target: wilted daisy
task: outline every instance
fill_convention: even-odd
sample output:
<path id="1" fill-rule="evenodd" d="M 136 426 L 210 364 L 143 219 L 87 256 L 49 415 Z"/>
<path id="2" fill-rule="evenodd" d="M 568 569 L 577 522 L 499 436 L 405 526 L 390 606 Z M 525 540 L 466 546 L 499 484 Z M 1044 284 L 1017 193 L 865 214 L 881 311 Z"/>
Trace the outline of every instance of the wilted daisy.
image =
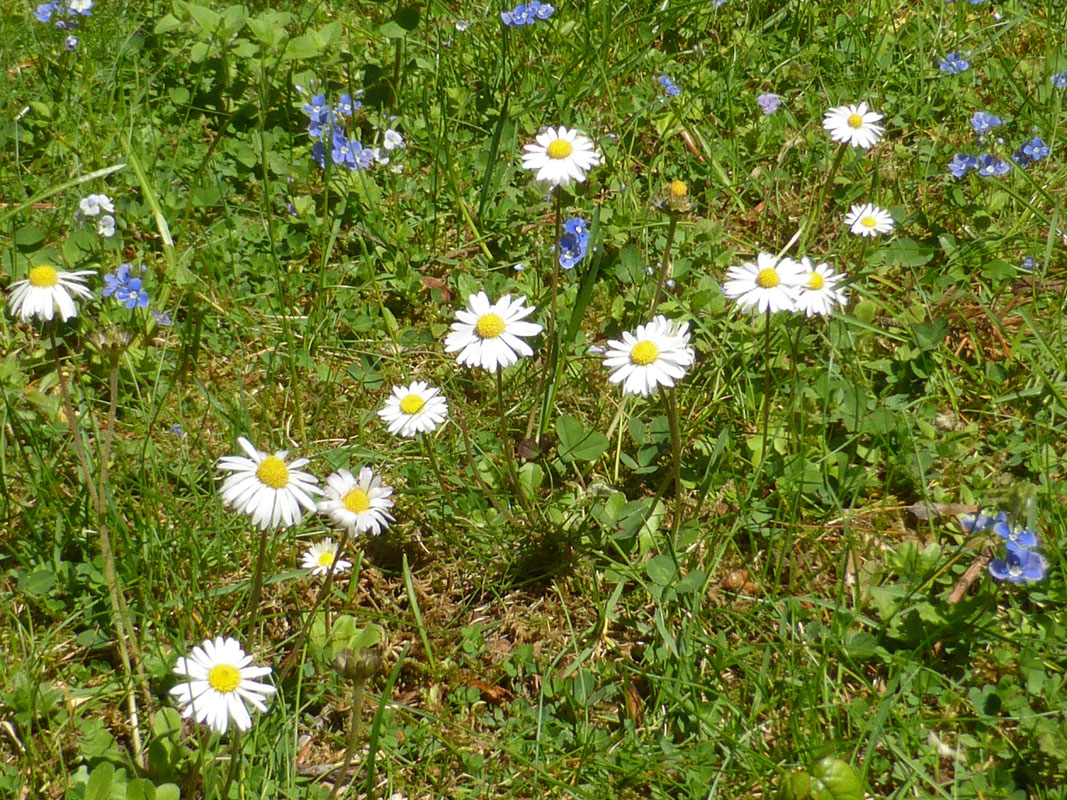
<path id="1" fill-rule="evenodd" d="M 248 439 L 239 437 L 238 444 L 248 457 L 236 456 L 223 457 L 218 463 L 219 468 L 233 473 L 226 478 L 220 490 L 224 504 L 251 517 L 255 525 L 264 530 L 270 527 L 288 527 L 300 522 L 304 509 L 314 512 L 316 505 L 311 494 L 322 494 L 315 477 L 298 469 L 310 462 L 305 457 L 286 463 L 287 451 L 279 451 L 271 456 L 254 448 Z"/>
<path id="2" fill-rule="evenodd" d="M 248 730 L 251 726 L 251 718 L 245 704 L 246 700 L 259 711 L 267 711 L 264 699 L 275 693 L 275 687 L 252 680 L 269 674 L 272 668 L 251 666 L 252 657 L 244 652 L 238 642 L 232 638 L 217 637 L 213 640 L 209 639 L 193 649 L 189 656 L 179 658 L 173 671 L 184 679 L 169 691 L 182 707 L 182 717 L 192 717 L 221 734 L 226 732 L 232 718 L 240 731 Z"/>
<path id="3" fill-rule="evenodd" d="M 382 480 L 369 467 L 361 467 L 358 479 L 348 470 L 340 469 L 327 478 L 325 491 L 326 499 L 318 503 L 318 511 L 329 518 L 337 526 L 348 529 L 352 534 L 372 532 L 379 535 L 394 519 L 389 510 L 394 504 L 389 498 L 393 491 L 392 487 L 382 485 Z"/>
<path id="4" fill-rule="evenodd" d="M 862 236 L 873 237 L 883 233 L 888 233 L 892 231 L 894 226 L 894 221 L 887 211 L 871 203 L 853 205 L 849 213 L 845 218 L 844 224 L 850 227 L 853 234 Z"/>
<path id="5" fill-rule="evenodd" d="M 565 127 L 554 128 L 549 127 L 542 130 L 536 137 L 536 143 L 525 145 L 525 153 L 522 158 L 523 169 L 536 170 L 536 179 L 546 181 L 555 186 L 566 186 L 573 182 L 584 182 L 587 171 L 599 162 L 599 156 L 592 141 L 576 130 L 569 130 Z"/>
<path id="6" fill-rule="evenodd" d="M 458 362 L 472 367 L 480 366 L 490 372 L 513 365 L 523 356 L 531 356 L 533 351 L 522 338 L 539 335 L 543 327 L 539 324 L 523 321 L 536 309 L 532 306 L 526 308 L 524 295 L 513 301 L 510 295 L 505 295 L 492 305 L 484 291 L 469 296 L 466 310 L 457 311 L 456 318 L 445 341 L 445 351 L 449 353 L 459 351 Z"/>
<path id="7" fill-rule="evenodd" d="M 660 314 L 647 324 L 639 326 L 634 333 L 624 332 L 622 340 L 612 340 L 608 342 L 608 349 L 604 359 L 604 366 L 613 370 L 608 380 L 613 383 L 622 383 L 623 392 L 648 396 L 660 385 L 671 387 L 685 375 L 687 368 L 693 364 L 695 357 L 693 349 L 689 344 L 688 323 L 677 325 Z"/>
<path id="8" fill-rule="evenodd" d="M 390 433 L 408 437 L 412 437 L 421 432 L 429 432 L 434 430 L 446 419 L 448 411 L 447 401 L 437 388 L 431 388 L 426 382 L 416 381 L 407 386 L 393 386 L 392 394 L 377 413 L 386 424 Z"/>
<path id="9" fill-rule="evenodd" d="M 724 291 L 727 296 L 736 299 L 743 310 L 755 309 L 760 312 L 795 311 L 798 287 L 804 283 L 806 276 L 801 265 L 789 258 L 778 259 L 769 253 L 760 253 L 755 264 L 751 263 L 730 267 L 727 272 L 727 280 L 724 285 Z"/>
<path id="10" fill-rule="evenodd" d="M 799 263 L 806 281 L 800 285 L 796 302 L 798 310 L 802 310 L 807 317 L 829 314 L 836 305 L 845 305 L 848 299 L 847 292 L 837 286 L 845 278 L 845 274 L 835 273 L 826 263 L 814 265 L 810 258 L 804 256 Z"/>
<path id="11" fill-rule="evenodd" d="M 96 274 L 92 270 L 73 272 L 60 271 L 51 266 L 39 265 L 31 268 L 27 279 L 12 284 L 8 304 L 10 312 L 24 322 L 35 316 L 42 321 L 51 321 L 57 310 L 61 320 L 65 322 L 78 314 L 71 292 L 85 298 L 91 297 L 91 292 L 84 284 L 85 276 Z"/>
<path id="12" fill-rule="evenodd" d="M 332 539 L 328 538 L 319 542 L 314 543 L 308 547 L 303 556 L 301 566 L 310 571 L 312 575 L 325 575 L 332 568 L 335 573 L 345 571 L 351 568 L 352 563 L 346 560 L 337 558 L 338 546 Z"/>
<path id="13" fill-rule="evenodd" d="M 825 113 L 822 126 L 829 132 L 833 141 L 848 143 L 849 145 L 866 149 L 871 147 L 879 141 L 884 131 L 883 127 L 876 124 L 884 115 L 867 109 L 867 103 L 860 103 L 859 106 L 845 105 L 833 108 Z"/>

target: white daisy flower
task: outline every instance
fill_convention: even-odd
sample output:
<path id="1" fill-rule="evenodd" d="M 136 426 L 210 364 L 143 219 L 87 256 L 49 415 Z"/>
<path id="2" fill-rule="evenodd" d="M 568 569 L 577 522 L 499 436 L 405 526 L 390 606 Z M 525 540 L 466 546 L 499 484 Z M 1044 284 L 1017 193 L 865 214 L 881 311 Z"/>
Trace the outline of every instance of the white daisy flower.
<path id="1" fill-rule="evenodd" d="M 882 114 L 868 110 L 867 103 L 860 103 L 859 106 L 845 105 L 832 108 L 824 114 L 823 127 L 829 132 L 833 141 L 848 143 L 852 146 L 867 149 L 876 144 L 884 134 L 884 127 L 875 124 L 883 118 Z"/>
<path id="2" fill-rule="evenodd" d="M 487 295 L 483 291 L 468 297 L 467 309 L 456 312 L 456 319 L 445 341 L 445 351 L 449 353 L 459 351 L 458 362 L 472 367 L 480 366 L 490 372 L 513 365 L 523 356 L 531 356 L 533 351 L 522 338 L 539 335 L 542 325 L 522 320 L 536 310 L 534 306 L 526 307 L 524 296 L 512 301 L 511 295 L 504 295 L 495 304 L 491 304 Z"/>
<path id="3" fill-rule="evenodd" d="M 228 456 L 219 460 L 218 467 L 233 473 L 226 478 L 220 490 L 223 503 L 239 513 L 248 514 L 258 528 L 278 527 L 285 528 L 300 522 L 304 509 L 313 512 L 317 508 L 311 494 L 322 494 L 315 477 L 298 469 L 309 463 L 309 459 L 303 458 L 286 463 L 287 451 L 279 451 L 271 456 L 254 448 L 248 439 L 239 437 L 238 444 L 248 457 Z"/>
<path id="4" fill-rule="evenodd" d="M 111 198 L 105 194 L 91 194 L 80 200 L 79 205 L 79 209 L 82 214 L 87 217 L 93 217 L 97 216 L 103 212 L 112 213 L 115 211 Z"/>
<path id="5" fill-rule="evenodd" d="M 328 476 L 325 491 L 327 499 L 318 503 L 318 512 L 326 516 L 337 526 L 348 529 L 352 535 L 370 532 L 380 535 L 395 519 L 388 510 L 395 504 L 389 498 L 393 491 L 392 487 L 382 485 L 382 479 L 367 467 L 361 467 L 358 480 L 349 470 L 341 469 Z"/>
<path id="6" fill-rule="evenodd" d="M 536 143 L 524 146 L 525 153 L 522 157 L 522 168 L 537 171 L 536 179 L 549 182 L 553 186 L 566 186 L 573 182 L 584 182 L 587 171 L 598 163 L 600 157 L 592 141 L 576 130 L 569 130 L 565 127 L 554 128 L 549 127 L 542 130 L 536 137 Z"/>
<path id="7" fill-rule="evenodd" d="M 807 317 L 818 315 L 828 315 L 836 305 L 845 306 L 848 301 L 847 290 L 838 287 L 839 283 L 845 279 L 845 274 L 835 273 L 826 263 L 814 265 L 810 258 L 805 257 L 799 262 L 805 276 L 805 282 L 801 284 L 797 301 L 797 310 L 803 311 Z"/>
<path id="8" fill-rule="evenodd" d="M 777 259 L 769 253 L 760 253 L 755 264 L 751 263 L 730 267 L 727 272 L 728 279 L 724 285 L 724 291 L 727 296 L 736 299 L 744 310 L 754 309 L 759 312 L 795 311 L 797 288 L 804 281 L 802 266 L 790 258 Z"/>
<path id="9" fill-rule="evenodd" d="M 851 227 L 851 232 L 855 235 L 874 237 L 880 234 L 891 232 L 894 227 L 894 221 L 887 211 L 871 203 L 853 205 L 849 213 L 845 218 L 844 224 Z"/>
<path id="10" fill-rule="evenodd" d="M 623 393 L 649 395 L 660 385 L 671 387 L 685 375 L 687 367 L 691 366 L 696 358 L 693 349 L 689 344 L 688 323 L 677 325 L 660 314 L 650 322 L 637 328 L 635 333 L 625 332 L 621 341 L 615 340 L 608 341 L 608 349 L 604 359 L 604 366 L 613 370 L 608 380 L 613 383 L 623 383 Z"/>
<path id="11" fill-rule="evenodd" d="M 332 566 L 335 573 L 344 572 L 351 568 L 352 563 L 346 560 L 337 558 L 338 546 L 332 539 L 328 538 L 322 541 L 314 543 L 308 547 L 303 556 L 301 566 L 310 571 L 312 575 L 325 575 Z"/>
<path id="12" fill-rule="evenodd" d="M 430 388 L 426 382 L 416 381 L 407 386 L 394 386 L 392 392 L 392 396 L 387 399 L 383 408 L 379 409 L 378 414 L 386 424 L 390 433 L 413 438 L 417 433 L 434 431 L 446 419 L 448 411 L 447 401 L 438 388 Z"/>
<path id="13" fill-rule="evenodd" d="M 271 667 L 250 666 L 252 659 L 234 638 L 217 637 L 213 640 L 209 639 L 193 649 L 189 656 L 179 658 L 173 671 L 184 680 L 169 690 L 182 707 L 182 717 L 192 717 L 221 734 L 226 732 L 232 718 L 239 730 L 245 731 L 251 727 L 251 718 L 245 704 L 245 700 L 259 711 L 266 711 L 265 699 L 276 692 L 276 687 L 253 680 L 271 673 Z"/>
<path id="14" fill-rule="evenodd" d="M 40 265 L 31 268 L 27 279 L 12 284 L 8 304 L 10 312 L 24 322 L 35 316 L 42 321 L 51 321 L 56 311 L 63 322 L 77 315 L 77 309 L 71 294 L 87 298 L 92 297 L 91 292 L 84 284 L 85 277 L 96 273 L 91 270 L 72 272 L 60 271 L 51 266 Z"/>

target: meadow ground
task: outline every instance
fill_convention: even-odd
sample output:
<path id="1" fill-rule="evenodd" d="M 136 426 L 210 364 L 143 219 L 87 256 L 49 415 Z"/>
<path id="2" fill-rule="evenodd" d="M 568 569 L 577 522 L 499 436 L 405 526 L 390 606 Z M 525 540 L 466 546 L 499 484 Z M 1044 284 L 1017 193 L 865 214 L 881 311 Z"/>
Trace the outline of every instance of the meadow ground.
<path id="1" fill-rule="evenodd" d="M 1067 368 L 1063 107 L 1067 94 L 1067 6 L 1058 2 L 593 1 L 512 8 L 442 3 L 68 1 L 4 4 L 0 137 L 0 255 L 6 303 L 0 318 L 0 797 L 9 798 L 828 798 L 1067 798 L 1064 452 Z"/>

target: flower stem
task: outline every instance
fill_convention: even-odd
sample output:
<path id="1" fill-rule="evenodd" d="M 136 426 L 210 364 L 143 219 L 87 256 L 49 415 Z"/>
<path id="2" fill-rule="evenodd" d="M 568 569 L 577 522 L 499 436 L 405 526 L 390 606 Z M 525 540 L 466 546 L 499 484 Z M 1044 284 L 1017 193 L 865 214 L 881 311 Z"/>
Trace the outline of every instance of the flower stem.
<path id="1" fill-rule="evenodd" d="M 504 406 L 502 378 L 502 369 L 496 369 L 497 400 L 498 414 L 500 421 L 500 436 L 503 443 L 505 466 L 505 471 L 512 489 L 521 504 L 529 516 L 533 512 L 520 483 L 515 465 L 515 458 L 511 440 L 507 427 Z"/>
<path id="2" fill-rule="evenodd" d="M 654 316 L 657 307 L 662 297 L 662 291 L 666 277 L 670 253 L 677 225 L 678 214 L 671 210 L 669 218 L 669 225 L 658 277 L 656 288 L 653 298 L 650 312 L 650 316 Z"/>
<path id="3" fill-rule="evenodd" d="M 771 371 L 770 358 L 770 330 L 771 312 L 769 306 L 765 312 L 764 351 L 764 383 L 762 415 L 761 425 L 762 433 L 760 464 L 760 469 L 762 470 L 766 453 L 769 423 Z"/>
<path id="4" fill-rule="evenodd" d="M 842 142 L 825 178 L 820 187 L 816 203 L 810 220 L 804 230 L 800 251 L 803 255 L 810 235 L 817 230 L 823 207 L 827 187 L 831 185 L 845 154 L 849 146 Z"/>
<path id="5" fill-rule="evenodd" d="M 256 565 L 248 608 L 249 616 L 247 626 L 249 630 L 254 626 L 258 616 L 258 611 L 262 590 L 263 567 L 265 559 L 266 547 L 270 532 L 269 528 L 261 531 Z"/>
<path id="6" fill-rule="evenodd" d="M 681 459 L 681 449 L 676 396 L 675 388 L 671 386 L 667 392 L 667 413 L 670 431 L 672 455 L 672 469 L 675 486 L 675 503 L 672 527 L 672 533 L 676 535 L 680 527 L 683 511 L 683 488 L 680 471 Z"/>
<path id="7" fill-rule="evenodd" d="M 561 253 L 560 244 L 562 224 L 562 192 L 559 187 L 554 187 L 553 191 L 554 199 L 554 240 L 552 250 L 553 261 L 552 268 L 551 299 L 549 328 L 547 334 L 547 339 L 555 346 L 556 339 L 557 309 L 557 301 L 560 265 L 559 260 Z"/>

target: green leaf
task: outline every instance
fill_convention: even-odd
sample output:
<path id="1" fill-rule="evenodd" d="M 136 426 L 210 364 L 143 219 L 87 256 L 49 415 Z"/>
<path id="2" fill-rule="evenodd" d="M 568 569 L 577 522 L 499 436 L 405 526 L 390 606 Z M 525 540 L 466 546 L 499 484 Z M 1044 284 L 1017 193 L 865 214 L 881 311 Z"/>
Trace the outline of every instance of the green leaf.
<path id="1" fill-rule="evenodd" d="M 180 800 L 180 791 L 178 785 L 171 783 L 165 783 L 156 787 L 155 796 L 156 800 Z"/>
<path id="2" fill-rule="evenodd" d="M 110 762 L 103 762 L 94 768 L 89 778 L 86 788 L 84 800 L 109 800 L 115 769 Z"/>
<path id="3" fill-rule="evenodd" d="M 165 34 L 182 27 L 182 21 L 172 14 L 168 13 L 159 20 L 154 27 L 153 31 L 155 35 L 160 35 Z"/>
<path id="4" fill-rule="evenodd" d="M 545 474 L 544 469 L 538 464 L 534 462 L 528 462 L 519 469 L 519 481 L 528 497 L 535 496 L 544 478 Z"/>
<path id="5" fill-rule="evenodd" d="M 862 782 L 848 763 L 840 759 L 828 756 L 821 759 L 813 764 L 810 770 L 813 780 L 813 800 L 864 800 L 864 791 Z"/>
<path id="6" fill-rule="evenodd" d="M 661 586 L 669 586 L 674 583 L 677 575 L 677 571 L 673 560 L 669 555 L 660 554 L 650 559 L 646 566 L 646 571 L 650 580 Z"/>
<path id="7" fill-rule="evenodd" d="M 221 15 L 204 6 L 190 4 L 188 8 L 190 15 L 200 28 L 202 33 L 210 34 L 215 32 L 221 20 Z"/>
<path id="8" fill-rule="evenodd" d="M 45 594 L 55 585 L 56 577 L 54 573 L 48 569 L 36 570 L 31 574 L 24 574 L 20 579 L 18 585 L 18 589 L 27 594 L 37 596 Z"/>
<path id="9" fill-rule="evenodd" d="M 556 429 L 560 440 L 559 457 L 566 462 L 577 460 L 593 461 L 600 457 L 609 445 L 609 441 L 605 435 L 597 431 L 585 428 L 578 420 L 571 416 L 565 415 L 557 420 Z"/>
<path id="10" fill-rule="evenodd" d="M 22 227 L 15 231 L 13 238 L 14 243 L 22 252 L 33 251 L 39 249 L 45 238 L 44 233 L 35 226 L 30 225 Z"/>
<path id="11" fill-rule="evenodd" d="M 913 326 L 912 331 L 916 342 L 921 350 L 926 351 L 936 349 L 949 332 L 950 326 L 947 320 L 939 318 Z"/>

